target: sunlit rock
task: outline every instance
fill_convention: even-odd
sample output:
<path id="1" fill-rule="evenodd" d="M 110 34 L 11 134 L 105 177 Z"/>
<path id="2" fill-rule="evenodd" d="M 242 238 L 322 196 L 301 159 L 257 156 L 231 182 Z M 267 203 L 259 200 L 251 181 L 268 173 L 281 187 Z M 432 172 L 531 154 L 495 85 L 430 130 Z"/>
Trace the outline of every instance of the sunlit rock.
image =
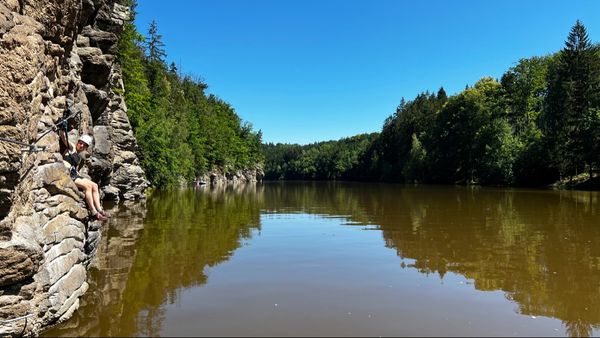
<path id="1" fill-rule="evenodd" d="M 116 4 L 116 0 L 97 0 L 31 1 L 5 0 L 0 5 L 0 137 L 27 144 L 34 144 L 38 149 L 4 141 L 0 142 L 0 335 L 35 335 L 48 326 L 67 319 L 78 309 L 80 296 L 87 291 L 87 267 L 92 263 L 100 242 L 102 222 L 91 222 L 82 194 L 69 176 L 60 154 L 58 134 L 54 124 L 68 115 L 69 139 L 73 143 L 83 132 L 95 135 L 96 144 L 81 173 L 99 182 L 104 195 L 113 199 L 144 199 L 147 182 L 135 155 L 137 144 L 127 117 L 127 108 L 122 98 L 123 84 L 120 69 L 116 62 L 116 47 L 124 22 L 130 17 L 127 7 Z M 113 179 L 118 166 L 119 185 Z"/>

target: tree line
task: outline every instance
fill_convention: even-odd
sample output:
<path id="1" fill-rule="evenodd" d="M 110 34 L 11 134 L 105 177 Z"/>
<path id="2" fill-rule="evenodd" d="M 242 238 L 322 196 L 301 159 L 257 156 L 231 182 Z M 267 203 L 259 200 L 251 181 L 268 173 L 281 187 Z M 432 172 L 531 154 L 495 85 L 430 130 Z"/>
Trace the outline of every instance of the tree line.
<path id="1" fill-rule="evenodd" d="M 164 44 L 155 21 L 151 22 L 146 37 L 138 31 L 134 23 L 136 0 L 125 0 L 124 4 L 130 6 L 133 14 L 131 20 L 125 23 L 119 46 L 118 60 L 121 65 L 125 90 L 123 94 L 128 108 L 128 115 L 139 147 L 138 154 L 141 164 L 152 186 L 161 187 L 175 185 L 183 180 L 189 181 L 209 171 L 217 169 L 226 173 L 246 168 L 252 168 L 262 161 L 261 143 L 262 135 L 260 131 L 255 132 L 251 124 L 241 120 L 231 105 L 214 95 L 205 92 L 208 86 L 200 79 L 181 74 L 174 63 L 167 65 Z"/>
<path id="2" fill-rule="evenodd" d="M 378 135 L 374 134 L 363 134 L 335 141 L 324 141 L 302 146 L 296 144 L 268 143 L 263 145 L 263 150 L 265 154 L 265 179 L 277 180 L 281 179 L 316 180 L 326 180 L 353 179 L 357 178 L 356 173 L 358 169 L 357 165 L 360 161 L 360 157 L 364 154 Z"/>
<path id="3" fill-rule="evenodd" d="M 600 169 L 600 47 L 591 43 L 584 25 L 578 20 L 572 28 L 562 49 L 552 55 L 522 59 L 503 74 L 500 80 L 485 77 L 449 98 L 443 87 L 436 92 L 423 92 L 410 101 L 402 99 L 394 114 L 387 118 L 380 133 L 356 136 L 363 141 L 352 144 L 353 138 L 307 145 L 268 144 L 264 146 L 266 161 L 266 177 L 274 179 L 306 179 L 317 178 L 442 183 L 543 185 L 584 173 L 590 174 Z"/>

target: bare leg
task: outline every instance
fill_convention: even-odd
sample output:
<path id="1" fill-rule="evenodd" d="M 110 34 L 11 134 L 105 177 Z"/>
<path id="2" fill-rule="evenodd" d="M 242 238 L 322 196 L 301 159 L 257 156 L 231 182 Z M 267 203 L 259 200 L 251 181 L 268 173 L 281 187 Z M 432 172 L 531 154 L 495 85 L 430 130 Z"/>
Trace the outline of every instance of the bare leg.
<path id="1" fill-rule="evenodd" d="M 88 180 L 79 178 L 76 178 L 74 181 L 77 187 L 80 189 L 84 190 L 86 204 L 94 216 L 97 212 L 97 211 L 94 205 L 92 187 L 90 184 L 92 182 Z"/>
<path id="2" fill-rule="evenodd" d="M 103 210 L 100 200 L 100 196 L 97 183 L 91 182 L 92 192 L 94 205 L 97 210 Z"/>

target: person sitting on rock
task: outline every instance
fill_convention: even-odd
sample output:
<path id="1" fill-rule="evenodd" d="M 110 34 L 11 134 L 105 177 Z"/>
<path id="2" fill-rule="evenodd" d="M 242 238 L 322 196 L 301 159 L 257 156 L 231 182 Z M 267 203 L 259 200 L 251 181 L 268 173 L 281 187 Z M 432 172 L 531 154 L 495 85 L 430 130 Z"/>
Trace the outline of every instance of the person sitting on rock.
<path id="1" fill-rule="evenodd" d="M 70 176 L 78 188 L 84 191 L 86 203 L 94 219 L 102 221 L 108 219 L 108 214 L 104 211 L 100 202 L 100 196 L 97 184 L 89 179 L 82 177 L 78 171 L 82 167 L 84 156 L 86 156 L 88 148 L 92 145 L 93 141 L 92 136 L 85 134 L 81 136 L 75 145 L 69 143 L 64 130 L 59 131 L 61 141 L 66 149 L 63 153 L 64 163 L 67 168 L 68 168 Z"/>

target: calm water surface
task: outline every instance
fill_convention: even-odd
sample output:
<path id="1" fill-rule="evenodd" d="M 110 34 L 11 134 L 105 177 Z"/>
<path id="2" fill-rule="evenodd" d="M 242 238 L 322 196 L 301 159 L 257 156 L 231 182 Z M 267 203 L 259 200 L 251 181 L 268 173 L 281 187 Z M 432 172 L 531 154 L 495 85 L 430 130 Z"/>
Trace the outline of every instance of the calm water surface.
<path id="1" fill-rule="evenodd" d="M 202 336 L 345 336 L 452 335 L 583 336 L 600 335 L 600 194 L 591 192 L 556 191 L 347 183 L 268 183 L 240 188 L 160 191 L 153 194 L 145 206 L 113 208 L 113 217 L 108 223 L 80 310 L 72 319 L 45 333 L 52 336 Z"/>

